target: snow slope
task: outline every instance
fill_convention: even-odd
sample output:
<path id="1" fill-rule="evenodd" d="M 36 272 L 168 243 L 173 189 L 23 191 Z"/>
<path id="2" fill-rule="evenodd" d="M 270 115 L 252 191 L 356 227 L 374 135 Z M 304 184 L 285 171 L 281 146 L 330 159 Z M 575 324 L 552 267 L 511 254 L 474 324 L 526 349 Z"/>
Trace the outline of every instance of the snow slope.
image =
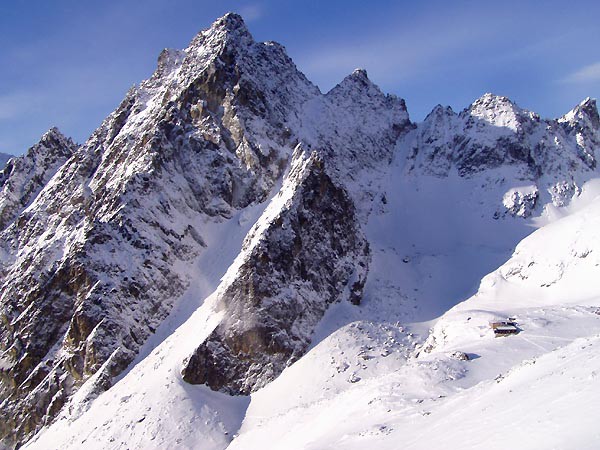
<path id="1" fill-rule="evenodd" d="M 238 436 L 229 449 L 266 448 L 320 449 L 325 448 L 461 448 L 504 448 L 508 439 L 520 448 L 536 449 L 549 448 L 571 449 L 596 448 L 600 436 L 594 414 L 600 398 L 600 289 L 597 282 L 600 264 L 600 199 L 595 181 L 585 186 L 583 197 L 596 198 L 573 206 L 571 214 L 537 231 L 522 241 L 510 261 L 484 279 L 478 293 L 449 311 L 438 320 L 429 338 L 421 345 L 414 346 L 410 327 L 394 327 L 389 335 L 381 325 L 362 320 L 341 328 L 318 344 L 313 350 L 270 385 L 254 395 Z M 506 318 L 515 316 L 522 332 L 515 336 L 495 338 L 487 322 Z M 562 277 L 549 284 L 547 277 L 557 272 L 531 269 L 542 263 L 546 269 L 561 268 Z M 514 269 L 526 267 L 532 271 L 528 275 Z"/>
<path id="2" fill-rule="evenodd" d="M 429 323 L 397 323 L 399 307 L 378 299 L 367 299 L 360 309 L 344 302 L 329 310 L 317 331 L 312 349 L 273 382 L 248 398 L 235 399 L 182 383 L 178 370 L 180 359 L 189 348 L 191 335 L 199 335 L 209 321 L 218 319 L 210 309 L 213 296 L 178 330 L 109 391 L 101 396 L 78 421 L 65 417 L 29 445 L 33 448 L 76 448 L 85 439 L 86 448 L 160 448 L 167 442 L 175 448 L 391 448 L 416 448 L 502 448 L 506 434 L 523 448 L 592 448 L 599 437 L 592 412 L 598 400 L 600 325 L 600 290 L 596 284 L 578 282 L 579 273 L 587 280 L 597 279 L 600 249 L 600 181 L 594 180 L 584 186 L 582 195 L 560 213 L 564 216 L 544 226 L 523 240 L 507 263 L 484 279 L 478 292 L 439 318 L 429 338 L 424 331 Z M 487 322 L 515 315 L 522 332 L 514 337 L 494 338 Z M 525 277 L 514 268 L 531 268 L 538 264 L 563 268 L 563 278 L 547 287 L 547 279 L 532 274 Z M 436 311 L 428 305 L 409 316 L 427 318 Z M 471 360 L 459 359 L 463 353 Z"/>

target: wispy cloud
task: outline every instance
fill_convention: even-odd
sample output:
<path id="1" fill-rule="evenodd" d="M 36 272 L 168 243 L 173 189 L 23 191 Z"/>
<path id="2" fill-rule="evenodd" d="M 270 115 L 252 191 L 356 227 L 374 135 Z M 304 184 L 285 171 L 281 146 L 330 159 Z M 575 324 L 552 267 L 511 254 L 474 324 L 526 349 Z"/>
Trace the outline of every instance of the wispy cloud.
<path id="1" fill-rule="evenodd" d="M 562 81 L 566 83 L 575 83 L 579 84 L 584 83 L 600 82 L 600 61 L 585 66 L 574 72 L 565 77 Z"/>
<path id="2" fill-rule="evenodd" d="M 472 67 L 490 64 L 490 54 L 494 53 L 494 60 L 499 60 L 507 51 L 513 51 L 512 40 L 506 38 L 503 25 L 510 22 L 511 18 L 498 17 L 496 27 L 490 27 L 484 13 L 480 11 L 471 12 L 462 10 L 446 10 L 437 16 L 416 17 L 411 23 L 403 22 L 401 26 L 376 28 L 361 31 L 355 38 L 311 48 L 297 56 L 297 62 L 301 69 L 313 80 L 328 87 L 356 67 L 366 68 L 371 78 L 382 85 L 410 82 L 429 74 L 461 69 L 468 65 Z M 486 50 L 487 46 L 491 46 L 495 52 Z"/>
<path id="3" fill-rule="evenodd" d="M 14 119 L 25 116 L 33 111 L 39 111 L 41 108 L 41 98 L 31 93 L 21 92 L 15 92 L 0 96 L 0 120 L 5 120 Z"/>
<path id="4" fill-rule="evenodd" d="M 248 23 L 262 19 L 264 11 L 262 5 L 258 4 L 249 4 L 240 8 L 238 12 L 244 19 Z"/>
<path id="5" fill-rule="evenodd" d="M 299 56 L 297 62 L 302 71 L 322 88 L 328 89 L 357 67 L 367 69 L 370 78 L 385 85 L 408 81 L 420 76 L 423 72 L 443 63 L 444 56 L 451 53 L 453 49 L 459 48 L 470 38 L 459 33 L 452 36 L 448 33 L 444 40 L 438 40 L 434 37 L 424 36 L 418 44 L 403 33 L 399 33 L 395 35 L 377 36 L 363 42 L 328 46 Z"/>

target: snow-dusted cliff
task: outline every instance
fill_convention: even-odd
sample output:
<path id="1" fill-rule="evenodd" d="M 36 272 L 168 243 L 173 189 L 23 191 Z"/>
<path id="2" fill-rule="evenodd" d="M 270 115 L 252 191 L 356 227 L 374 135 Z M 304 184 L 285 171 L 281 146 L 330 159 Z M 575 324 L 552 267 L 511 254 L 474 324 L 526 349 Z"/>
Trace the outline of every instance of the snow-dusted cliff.
<path id="1" fill-rule="evenodd" d="M 355 304 L 360 303 L 367 274 L 370 256 L 368 245 L 361 231 L 353 203 L 343 189 L 335 185 L 327 174 L 325 163 L 314 153 L 308 157 L 297 155 L 282 189 L 247 237 L 241 253 L 230 268 L 220 295 L 218 307 L 225 313 L 223 321 L 184 363 L 182 371 L 183 380 L 195 384 L 205 384 L 214 389 L 234 394 L 247 394 L 265 385 L 306 352 L 314 330 L 328 307 L 336 301 L 348 301 Z"/>
<path id="2" fill-rule="evenodd" d="M 451 359 L 419 361 L 440 351 L 448 334 L 441 324 L 426 343 L 430 353 L 414 351 L 427 337 L 427 328 L 417 324 L 435 318 L 474 293 L 481 278 L 506 261 L 517 243 L 537 227 L 558 219 L 583 197 L 585 183 L 599 176 L 600 124 L 596 103 L 588 98 L 559 120 L 546 120 L 503 97 L 486 94 L 459 114 L 439 106 L 420 124 L 411 123 L 403 100 L 381 92 L 359 68 L 324 95 L 299 72 L 280 44 L 255 42 L 240 16 L 230 13 L 196 36 L 185 50 L 163 50 L 155 74 L 130 91 L 120 105 L 80 148 L 53 129 L 25 156 L 14 159 L 0 175 L 0 284 L 0 383 L 1 436 L 5 446 L 19 445 L 48 425 L 30 444 L 34 447 L 188 447 L 225 448 L 239 430 L 238 448 L 294 446 L 284 438 L 268 441 L 278 426 L 288 427 L 297 412 L 306 424 L 324 394 L 327 408 L 358 414 L 340 399 L 364 397 L 363 386 L 377 386 L 374 401 L 383 411 L 389 404 L 377 400 L 387 389 L 386 376 L 402 387 L 401 407 L 411 389 L 427 389 L 444 396 L 454 388 L 440 390 L 431 384 L 462 378 L 464 364 Z M 296 442 L 318 442 L 319 436 L 300 430 Z M 444 365 L 444 375 L 430 371 L 438 363 Z M 413 374 L 418 385 L 404 386 Z M 596 250 L 591 239 L 587 254 Z M 331 440 L 323 446 L 344 444 Z"/>
<path id="3" fill-rule="evenodd" d="M 191 262 L 205 247 L 203 226 L 227 219 L 235 210 L 264 200 L 282 174 L 295 143 L 286 122 L 295 122 L 296 108 L 319 92 L 296 69 L 279 45 L 254 43 L 239 17 L 230 14 L 196 37 L 184 52 L 166 51 L 161 54 L 155 75 L 130 92 L 120 106 L 56 173 L 16 222 L 3 231 L 2 306 L 2 409 L 11 420 L 2 423 L 2 435 L 24 436 L 52 418 L 72 393 L 94 373 L 95 391 L 109 388 L 112 379 L 130 363 L 141 345 L 169 313 L 174 301 L 183 294 L 191 279 L 173 267 Z"/>
<path id="4" fill-rule="evenodd" d="M 72 140 L 63 136 L 57 128 L 53 128 L 42 136 L 39 142 L 28 150 L 25 155 L 12 158 L 8 164 L 0 171 L 0 186 L 2 190 L 0 194 L 0 229 L 4 230 L 25 210 L 57 171 L 75 151 L 77 147 Z"/>
<path id="5" fill-rule="evenodd" d="M 588 98 L 559 120 L 542 119 L 535 113 L 524 110 L 505 97 L 486 94 L 457 115 L 448 107 L 437 106 L 407 139 L 407 144 L 410 148 L 407 170 L 444 177 L 456 170 L 461 177 L 472 177 L 485 171 L 497 183 L 504 183 L 508 189 L 517 181 L 528 187 L 520 189 L 507 190 L 504 204 L 510 214 L 528 218 L 536 208 L 550 201 L 556 206 L 563 206 L 579 193 L 582 183 L 594 175 L 597 167 L 597 157 L 596 150 L 600 145 L 598 134 L 599 124 L 598 112 L 595 101 Z"/>

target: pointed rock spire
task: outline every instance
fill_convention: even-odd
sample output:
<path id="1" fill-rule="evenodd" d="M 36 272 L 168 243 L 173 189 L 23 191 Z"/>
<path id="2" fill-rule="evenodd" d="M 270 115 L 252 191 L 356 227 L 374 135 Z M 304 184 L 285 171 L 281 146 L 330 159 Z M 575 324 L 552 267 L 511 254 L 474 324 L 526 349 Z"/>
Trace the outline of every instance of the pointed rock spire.
<path id="1" fill-rule="evenodd" d="M 600 120 L 596 100 L 588 97 L 576 106 L 568 113 L 558 120 L 562 122 L 571 122 L 588 123 L 595 130 L 600 130 Z"/>
<path id="2" fill-rule="evenodd" d="M 348 78 L 359 81 L 370 82 L 368 75 L 366 70 L 362 68 L 356 68 L 348 77 Z"/>
<path id="3" fill-rule="evenodd" d="M 220 27 L 224 28 L 230 31 L 234 31 L 238 30 L 244 32 L 249 32 L 242 17 L 238 14 L 232 12 L 228 12 L 223 16 L 215 21 L 212 26 L 213 29 Z"/>
<path id="4" fill-rule="evenodd" d="M 498 95 L 491 93 L 486 93 L 472 103 L 466 110 L 473 111 L 478 111 L 484 109 L 490 110 L 495 109 L 493 110 L 501 109 L 505 110 L 522 111 L 522 109 L 515 104 L 511 99 L 505 96 Z"/>
<path id="5" fill-rule="evenodd" d="M 348 75 L 338 84 L 329 91 L 325 96 L 336 102 L 361 104 L 370 99 L 377 99 L 384 100 L 386 96 L 377 85 L 376 85 L 368 78 L 366 70 L 358 68 Z"/>
<path id="6" fill-rule="evenodd" d="M 71 156 L 78 146 L 74 142 L 71 138 L 66 137 L 57 127 L 52 127 L 47 132 L 42 135 L 39 142 L 28 150 L 28 154 L 37 153 L 35 154 L 42 153 L 49 156 L 53 154 L 52 158 L 67 158 Z"/>
<path id="7" fill-rule="evenodd" d="M 213 47 L 217 44 L 223 44 L 234 43 L 239 46 L 243 42 L 250 44 L 254 42 L 253 38 L 246 25 L 243 19 L 240 15 L 233 13 L 228 13 L 218 19 L 207 29 L 200 32 L 192 41 L 186 51 L 200 50 L 204 47 Z"/>
<path id="8" fill-rule="evenodd" d="M 358 88 L 361 89 L 375 89 L 376 91 L 381 93 L 380 89 L 368 78 L 367 71 L 361 68 L 356 68 L 352 73 L 348 75 L 337 85 L 333 88 L 331 90 L 327 95 L 331 94 L 335 95 L 339 91 L 346 91 L 350 89 L 354 90 Z"/>
<path id="9" fill-rule="evenodd" d="M 78 147 L 71 139 L 64 136 L 57 128 L 53 127 L 42 136 L 39 142 L 30 148 L 25 155 L 13 158 L 0 173 L 0 230 L 5 229 L 34 199 L 46 184 Z"/>

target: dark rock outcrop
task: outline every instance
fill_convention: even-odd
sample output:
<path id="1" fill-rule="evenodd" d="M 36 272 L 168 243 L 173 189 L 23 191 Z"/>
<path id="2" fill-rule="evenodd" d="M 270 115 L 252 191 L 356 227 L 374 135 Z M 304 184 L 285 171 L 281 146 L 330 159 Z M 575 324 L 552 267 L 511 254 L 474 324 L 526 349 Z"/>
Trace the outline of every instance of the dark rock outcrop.
<path id="1" fill-rule="evenodd" d="M 182 374 L 185 381 L 195 384 L 206 384 L 213 389 L 233 394 L 247 394 L 265 385 L 306 352 L 314 329 L 330 305 L 343 298 L 356 304 L 360 302 L 370 259 L 369 248 L 356 217 L 354 205 L 343 188 L 336 186 L 328 175 L 321 159 L 314 153 L 303 165 L 292 170 L 287 184 L 296 184 L 293 196 L 273 219 L 247 252 L 234 280 L 224 289 L 219 300 L 225 318 L 209 336 L 184 363 Z"/>

